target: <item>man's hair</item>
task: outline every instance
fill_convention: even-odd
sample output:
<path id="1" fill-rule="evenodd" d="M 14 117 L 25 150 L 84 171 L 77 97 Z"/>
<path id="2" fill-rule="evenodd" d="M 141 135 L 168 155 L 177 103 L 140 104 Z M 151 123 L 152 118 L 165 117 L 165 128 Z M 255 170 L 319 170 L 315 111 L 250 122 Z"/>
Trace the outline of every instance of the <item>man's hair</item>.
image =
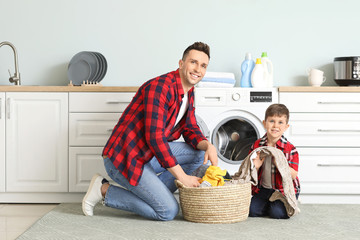
<path id="1" fill-rule="evenodd" d="M 277 117 L 286 116 L 286 123 L 288 123 L 289 119 L 289 111 L 287 107 L 283 104 L 271 104 L 267 109 L 265 113 L 265 121 L 268 117 L 279 116 Z"/>
<path id="2" fill-rule="evenodd" d="M 207 44 L 200 42 L 196 42 L 186 48 L 183 54 L 182 60 L 186 60 L 185 59 L 190 51 L 192 50 L 196 50 L 206 53 L 210 60 L 210 48 Z"/>

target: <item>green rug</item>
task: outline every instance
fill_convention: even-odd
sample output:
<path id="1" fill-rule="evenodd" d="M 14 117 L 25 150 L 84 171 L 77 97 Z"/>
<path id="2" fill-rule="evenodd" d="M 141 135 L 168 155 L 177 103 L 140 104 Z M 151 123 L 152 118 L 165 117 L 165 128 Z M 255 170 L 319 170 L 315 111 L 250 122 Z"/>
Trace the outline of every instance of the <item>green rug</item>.
<path id="1" fill-rule="evenodd" d="M 105 207 L 100 204 L 96 206 L 93 217 L 87 217 L 83 215 L 80 203 L 68 203 L 66 204 L 61 204 L 38 221 L 17 239 L 21 240 L 30 239 L 32 240 L 39 239 L 128 239 L 202 239 L 207 240 L 244 239 L 248 240 L 253 239 L 324 239 L 328 240 L 353 239 L 360 239 L 360 205 L 316 205 L 306 204 L 300 206 L 301 213 L 287 220 L 277 220 L 266 218 L 249 218 L 245 221 L 231 224 L 210 224 L 194 223 L 183 220 L 180 213 L 174 221 L 164 222 L 147 220 L 134 214 L 118 210 Z"/>

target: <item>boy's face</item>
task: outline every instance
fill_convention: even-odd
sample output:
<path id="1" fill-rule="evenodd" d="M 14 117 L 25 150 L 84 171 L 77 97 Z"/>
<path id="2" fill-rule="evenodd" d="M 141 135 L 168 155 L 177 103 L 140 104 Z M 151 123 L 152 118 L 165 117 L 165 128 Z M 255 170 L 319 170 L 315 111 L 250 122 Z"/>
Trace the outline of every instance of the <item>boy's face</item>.
<path id="1" fill-rule="evenodd" d="M 289 125 L 288 123 L 287 125 L 287 119 L 286 115 L 281 115 L 283 116 L 273 116 L 267 117 L 267 119 L 263 121 L 263 125 L 267 133 L 267 135 L 270 140 L 276 140 L 280 139 L 284 132 L 288 129 Z"/>

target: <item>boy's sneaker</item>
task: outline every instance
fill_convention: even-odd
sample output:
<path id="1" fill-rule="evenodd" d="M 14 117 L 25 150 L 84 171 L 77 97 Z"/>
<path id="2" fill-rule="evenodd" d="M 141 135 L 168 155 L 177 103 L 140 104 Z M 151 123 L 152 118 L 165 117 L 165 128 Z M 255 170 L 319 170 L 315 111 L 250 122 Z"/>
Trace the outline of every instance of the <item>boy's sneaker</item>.
<path id="1" fill-rule="evenodd" d="M 94 207 L 98 202 L 102 200 L 101 188 L 102 184 L 103 177 L 98 174 L 96 174 L 93 176 L 86 194 L 82 202 L 82 207 L 83 213 L 87 216 L 93 216 L 93 211 Z"/>

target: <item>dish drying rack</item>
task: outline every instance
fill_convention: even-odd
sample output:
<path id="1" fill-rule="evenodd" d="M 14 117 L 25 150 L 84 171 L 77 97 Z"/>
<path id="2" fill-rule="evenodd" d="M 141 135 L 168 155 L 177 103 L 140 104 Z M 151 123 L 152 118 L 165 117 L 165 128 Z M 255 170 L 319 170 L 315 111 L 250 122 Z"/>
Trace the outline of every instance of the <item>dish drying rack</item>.
<path id="1" fill-rule="evenodd" d="M 98 82 L 92 82 L 88 80 L 84 81 L 83 82 L 80 86 L 92 87 L 95 86 L 104 86 L 100 83 Z M 69 82 L 68 86 L 76 86 L 78 85 L 73 85 L 73 83 L 70 79 L 70 84 Z"/>

